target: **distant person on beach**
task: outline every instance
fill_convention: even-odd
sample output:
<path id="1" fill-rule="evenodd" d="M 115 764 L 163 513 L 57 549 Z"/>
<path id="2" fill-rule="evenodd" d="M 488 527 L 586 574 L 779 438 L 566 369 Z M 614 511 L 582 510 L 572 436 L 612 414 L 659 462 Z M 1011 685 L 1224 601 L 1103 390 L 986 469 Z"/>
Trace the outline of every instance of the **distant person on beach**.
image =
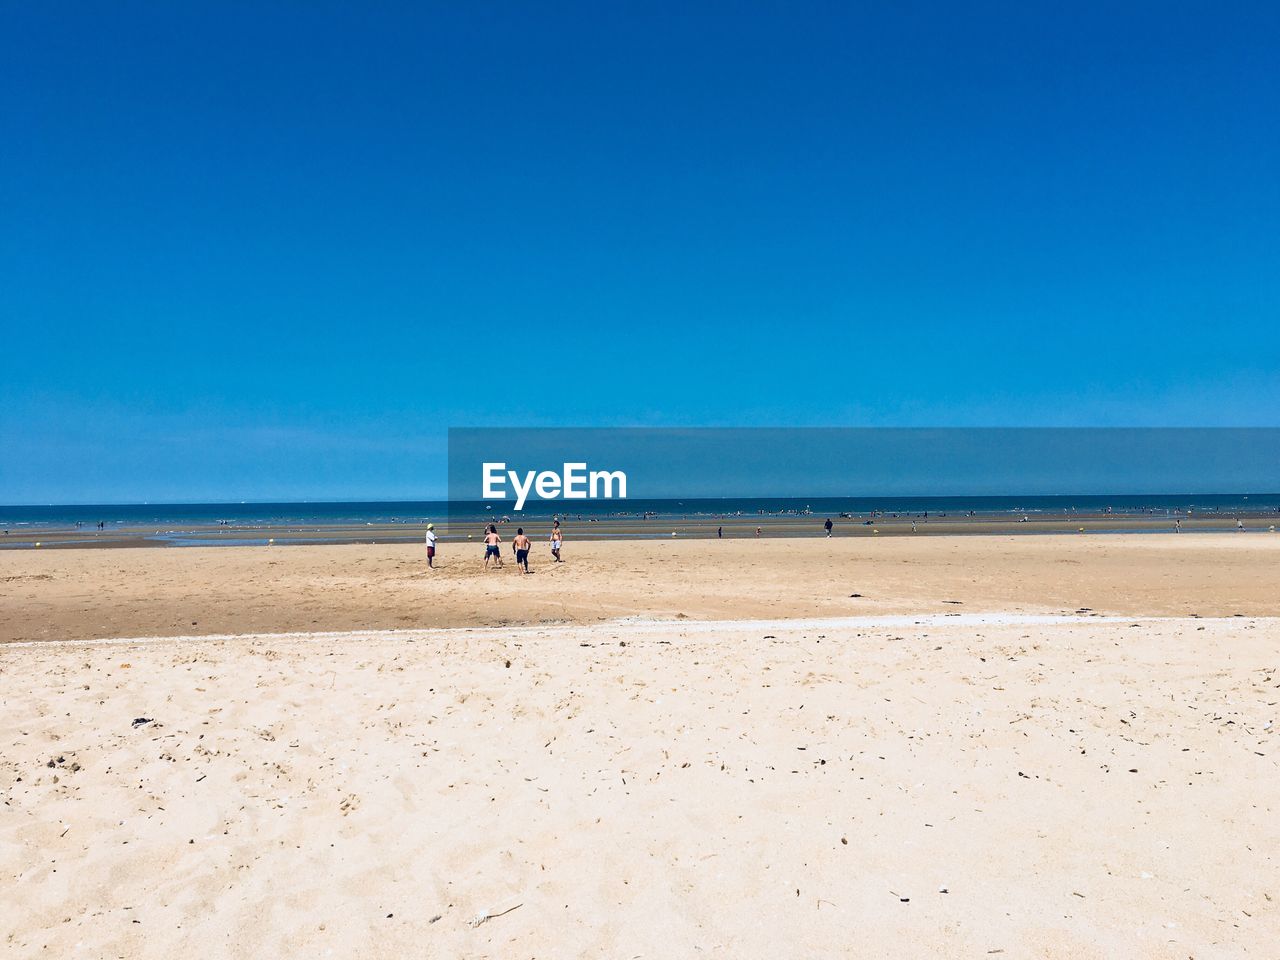
<path id="1" fill-rule="evenodd" d="M 755 534 L 757 538 L 761 536 L 762 532 L 762 528 L 758 526 L 756 529 L 756 533 Z"/>
<path id="2" fill-rule="evenodd" d="M 1237 530 L 1242 533 L 1245 532 L 1245 527 L 1242 520 L 1237 519 Z"/>
<path id="3" fill-rule="evenodd" d="M 428 567 L 433 569 L 436 550 L 437 537 L 434 531 L 434 524 L 428 524 L 425 535 L 426 551 Z"/>
<path id="4" fill-rule="evenodd" d="M 500 549 L 501 537 L 498 535 L 496 525 L 490 524 L 487 532 L 485 536 L 485 544 L 486 548 L 485 552 L 484 563 L 485 568 L 488 569 L 491 559 L 495 560 L 498 568 L 503 566 Z"/>
<path id="5" fill-rule="evenodd" d="M 557 519 L 553 521 L 553 527 L 549 539 L 553 558 L 553 562 L 563 562 L 561 556 L 561 552 L 563 541 L 563 533 L 560 527 L 560 521 Z"/>
<path id="6" fill-rule="evenodd" d="M 1175 518 L 1175 532 L 1180 534 L 1182 527 L 1181 522 L 1181 518 Z"/>
<path id="7" fill-rule="evenodd" d="M 531 541 L 524 533 L 523 528 L 518 528 L 517 533 L 512 542 L 513 550 L 517 567 L 521 570 L 521 575 L 529 573 L 528 557 L 531 546 Z"/>
<path id="8" fill-rule="evenodd" d="M 719 525 L 717 532 L 717 538 L 722 540 L 723 536 L 723 527 Z"/>
<path id="9" fill-rule="evenodd" d="M 824 529 L 825 529 L 827 538 L 832 537 L 833 523 L 830 518 L 827 518 L 824 524 Z"/>

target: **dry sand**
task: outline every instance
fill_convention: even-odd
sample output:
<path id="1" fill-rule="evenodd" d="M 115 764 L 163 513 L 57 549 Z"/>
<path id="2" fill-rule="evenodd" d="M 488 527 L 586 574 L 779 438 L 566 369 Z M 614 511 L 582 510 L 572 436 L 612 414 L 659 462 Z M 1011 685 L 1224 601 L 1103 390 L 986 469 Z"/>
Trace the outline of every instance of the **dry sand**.
<path id="1" fill-rule="evenodd" d="M 378 621 L 377 606 L 435 608 L 434 617 L 569 618 L 567 625 L 327 634 L 18 644 L 0 647 L 0 944 L 18 957 L 1008 957 L 1275 957 L 1280 936 L 1280 785 L 1275 734 L 1280 692 L 1274 539 L 1222 537 L 960 539 L 861 544 L 775 542 L 718 556 L 702 552 L 725 544 L 627 544 L 613 552 L 578 546 L 567 565 L 521 580 L 510 570 L 485 576 L 459 561 L 430 580 L 403 547 L 31 552 L 0 556 L 0 607 L 6 637 L 85 636 L 177 630 L 180 605 L 260 633 L 318 619 L 326 626 Z M 710 620 L 594 622 L 603 617 L 679 613 Z M 1046 616 L 1087 606 L 1127 617 Z M 233 613 L 239 590 L 253 612 Z"/>

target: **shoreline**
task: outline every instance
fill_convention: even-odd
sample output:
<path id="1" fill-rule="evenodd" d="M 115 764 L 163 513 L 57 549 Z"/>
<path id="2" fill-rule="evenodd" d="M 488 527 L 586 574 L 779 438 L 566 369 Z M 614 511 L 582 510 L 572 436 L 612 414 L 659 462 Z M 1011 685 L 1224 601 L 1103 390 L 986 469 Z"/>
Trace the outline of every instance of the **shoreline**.
<path id="1" fill-rule="evenodd" d="M 162 528 L 139 525 L 95 531 L 62 528 L 10 528 L 0 534 L 0 551 L 35 549 L 112 549 L 217 547 L 227 549 L 278 546 L 390 545 L 422 543 L 426 521 L 419 524 L 259 525 L 231 526 L 204 525 Z M 871 520 L 836 520 L 834 538 L 1019 536 L 1146 535 L 1179 533 L 1173 517 L 1136 514 L 1027 519 L 980 517 L 888 517 Z M 725 530 L 724 540 L 827 539 L 819 516 L 802 518 L 776 517 L 719 519 L 683 518 L 568 520 L 564 526 L 569 538 L 576 542 L 681 539 L 716 540 L 719 526 Z M 1181 534 L 1240 533 L 1236 521 L 1244 522 L 1245 533 L 1275 533 L 1280 524 L 1280 514 L 1259 512 L 1227 516 L 1181 518 Z M 478 540 L 482 521 L 461 523 L 442 520 L 437 524 L 441 544 L 458 545 Z M 495 521 L 507 541 L 519 526 L 526 526 L 538 538 L 551 528 L 548 519 Z"/>

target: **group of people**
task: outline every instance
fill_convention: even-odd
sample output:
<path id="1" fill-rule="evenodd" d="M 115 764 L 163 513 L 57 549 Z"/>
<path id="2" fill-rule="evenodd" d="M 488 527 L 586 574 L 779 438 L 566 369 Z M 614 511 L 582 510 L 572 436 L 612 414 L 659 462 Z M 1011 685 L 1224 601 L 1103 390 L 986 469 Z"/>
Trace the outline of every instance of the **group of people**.
<path id="1" fill-rule="evenodd" d="M 495 524 L 490 523 L 485 530 L 484 539 L 484 569 L 489 569 L 491 562 L 499 569 L 503 566 L 501 545 L 502 539 Z M 511 542 L 516 565 L 522 575 L 530 572 L 529 557 L 532 547 L 532 541 L 520 526 Z M 553 525 L 549 536 L 549 540 L 553 562 L 563 562 L 562 553 L 564 538 L 559 519 L 553 519 Z M 433 524 L 428 524 L 425 537 L 428 568 L 433 568 L 436 554 L 437 535 Z"/>

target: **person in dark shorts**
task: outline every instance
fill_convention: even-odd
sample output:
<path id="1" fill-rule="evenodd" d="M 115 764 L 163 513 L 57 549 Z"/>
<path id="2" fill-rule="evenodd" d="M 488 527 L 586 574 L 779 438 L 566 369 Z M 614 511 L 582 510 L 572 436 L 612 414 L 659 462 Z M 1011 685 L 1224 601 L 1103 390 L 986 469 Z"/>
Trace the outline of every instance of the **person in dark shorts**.
<path id="1" fill-rule="evenodd" d="M 496 525 L 490 524 L 487 532 L 485 536 L 485 544 L 486 548 L 484 560 L 484 565 L 487 570 L 491 559 L 495 560 L 498 568 L 503 566 L 500 549 L 501 538 L 497 532 Z"/>
<path id="2" fill-rule="evenodd" d="M 522 575 L 529 573 L 528 557 L 531 546 L 531 541 L 524 533 L 523 528 L 518 528 L 517 533 L 512 542 L 513 549 L 517 566 L 521 571 Z"/>
<path id="3" fill-rule="evenodd" d="M 828 517 L 825 522 L 824 526 L 826 533 L 826 535 L 829 539 L 832 535 L 833 525 L 833 521 Z"/>

